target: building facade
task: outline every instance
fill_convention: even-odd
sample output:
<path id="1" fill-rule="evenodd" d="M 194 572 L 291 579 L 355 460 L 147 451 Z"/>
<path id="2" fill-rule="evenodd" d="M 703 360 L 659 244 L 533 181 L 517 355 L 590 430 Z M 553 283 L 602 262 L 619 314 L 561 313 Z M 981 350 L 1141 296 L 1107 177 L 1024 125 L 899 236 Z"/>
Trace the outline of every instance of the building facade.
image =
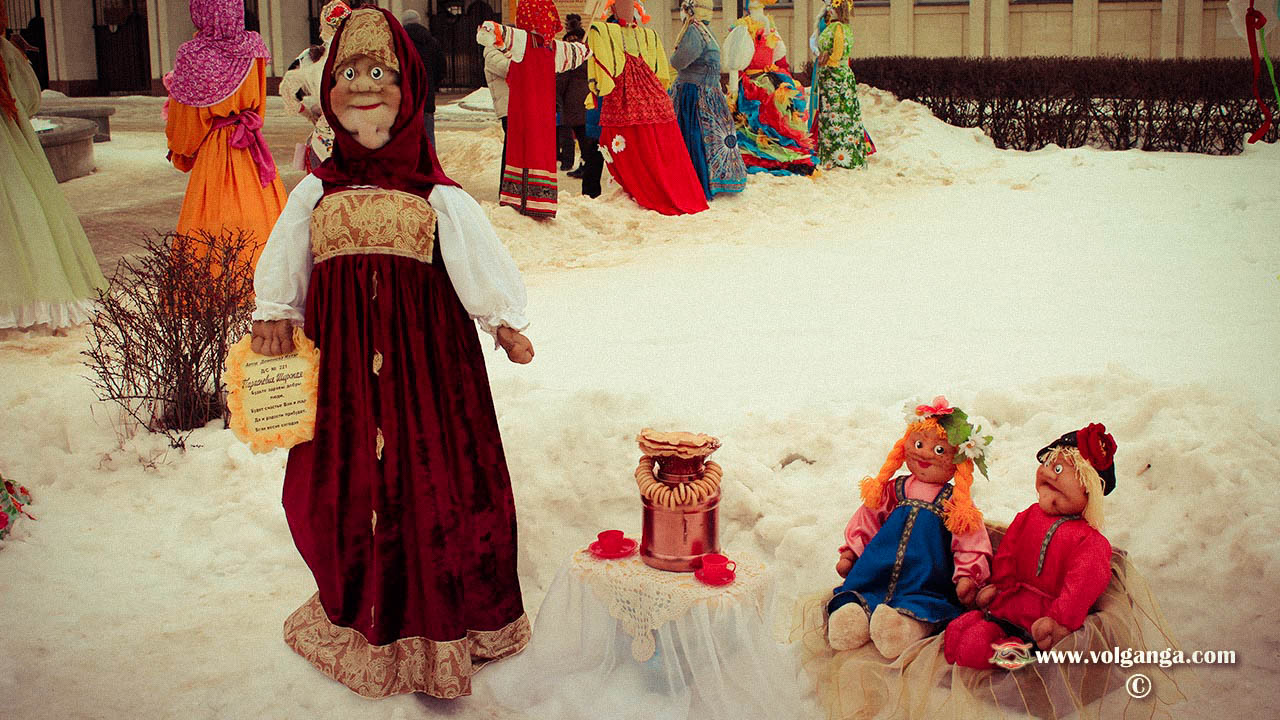
<path id="1" fill-rule="evenodd" d="M 997 57 L 1049 55 L 1088 56 L 1106 55 L 1148 58 L 1243 57 L 1249 46 L 1232 25 L 1226 0 L 854 0 L 855 56 L 891 55 Z M 45 86 L 70 95 L 163 94 L 160 78 L 172 68 L 177 48 L 193 35 L 187 0 L 0 0 L 8 6 L 11 27 L 42 50 L 32 58 Z M 379 0 L 379 4 L 399 14 L 411 9 L 421 13 L 449 56 L 445 86 L 469 89 L 483 84 L 479 47 L 474 43 L 474 29 L 482 20 L 512 18 L 512 0 Z M 318 13 L 325 0 L 245 0 L 247 24 L 263 36 L 273 55 L 268 74 L 278 79 L 298 53 L 318 38 Z M 801 67 L 810 57 L 808 38 L 822 0 L 783 0 L 769 8 L 789 48 L 792 67 Z M 680 26 L 677 0 L 652 0 L 647 7 L 654 27 L 669 45 Z M 725 0 L 711 23 L 721 38 L 745 11 L 745 0 Z M 582 12 L 585 1 L 559 3 L 561 12 Z"/>

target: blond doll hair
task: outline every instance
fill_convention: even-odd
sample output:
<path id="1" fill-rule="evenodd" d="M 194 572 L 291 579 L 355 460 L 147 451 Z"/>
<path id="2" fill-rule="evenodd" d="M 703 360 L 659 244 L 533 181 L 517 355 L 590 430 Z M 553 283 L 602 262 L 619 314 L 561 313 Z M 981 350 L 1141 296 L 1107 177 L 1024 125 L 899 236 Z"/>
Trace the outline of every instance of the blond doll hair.
<path id="1" fill-rule="evenodd" d="M 910 424 L 904 434 L 894 445 L 877 475 L 865 477 L 859 486 L 863 503 L 869 508 L 879 508 L 884 504 L 895 474 L 905 462 L 907 440 L 912 433 L 918 431 L 930 434 L 937 440 L 947 442 L 947 433 L 933 416 Z M 973 481 L 973 460 L 966 458 L 955 466 L 953 481 L 954 487 L 951 498 L 944 503 L 944 522 L 948 530 L 954 534 L 961 535 L 983 528 L 983 516 L 972 502 L 971 489 Z"/>

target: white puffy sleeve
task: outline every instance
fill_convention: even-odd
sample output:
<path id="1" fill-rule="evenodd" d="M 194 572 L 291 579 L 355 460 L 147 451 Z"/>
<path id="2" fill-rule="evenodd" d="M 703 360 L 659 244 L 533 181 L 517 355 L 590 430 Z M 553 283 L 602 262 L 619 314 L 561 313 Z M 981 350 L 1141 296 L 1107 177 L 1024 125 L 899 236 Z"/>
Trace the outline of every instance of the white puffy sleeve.
<path id="1" fill-rule="evenodd" d="M 584 63 L 591 55 L 590 51 L 585 43 L 577 42 L 569 42 L 557 40 L 554 43 L 554 70 L 558 73 L 576 68 Z"/>
<path id="2" fill-rule="evenodd" d="M 528 42 L 528 32 L 522 29 L 492 21 L 484 21 L 478 27 L 476 33 L 476 42 L 486 48 L 492 47 L 500 51 L 512 62 L 519 63 L 523 58 Z M 505 77 L 504 71 L 501 76 Z"/>
<path id="3" fill-rule="evenodd" d="M 728 34 L 722 48 L 722 66 L 725 71 L 740 72 L 748 66 L 754 53 L 754 43 L 751 33 L 744 24 L 737 24 Z"/>
<path id="4" fill-rule="evenodd" d="M 454 186 L 437 185 L 430 194 L 429 202 L 437 213 L 440 249 L 448 275 L 459 298 L 468 313 L 487 333 L 494 334 L 501 325 L 523 331 L 529 324 L 524 314 L 527 299 L 525 287 L 516 264 L 498 237 L 482 208 L 468 193 Z"/>
<path id="5" fill-rule="evenodd" d="M 256 296 L 256 308 L 252 316 L 252 320 L 272 320 L 287 319 L 299 323 L 303 321 L 308 285 L 312 268 L 310 226 L 312 211 L 323 195 L 323 182 L 309 173 L 291 192 L 258 260 L 254 276 L 254 288 Z"/>

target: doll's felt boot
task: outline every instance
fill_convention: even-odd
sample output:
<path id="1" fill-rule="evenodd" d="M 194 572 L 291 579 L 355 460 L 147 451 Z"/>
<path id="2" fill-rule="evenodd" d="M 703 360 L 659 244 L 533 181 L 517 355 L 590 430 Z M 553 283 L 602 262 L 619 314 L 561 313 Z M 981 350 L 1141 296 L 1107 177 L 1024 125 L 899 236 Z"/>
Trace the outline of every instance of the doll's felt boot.
<path id="1" fill-rule="evenodd" d="M 849 603 L 840 607 L 828 617 L 828 640 L 832 650 L 841 651 L 855 649 L 867 643 L 870 637 L 869 622 L 868 615 L 858 603 Z"/>
<path id="2" fill-rule="evenodd" d="M 934 628 L 932 624 L 911 618 L 886 605 L 878 605 L 870 618 L 869 629 L 870 638 L 879 652 L 887 659 L 895 659 L 910 645 L 930 634 Z"/>

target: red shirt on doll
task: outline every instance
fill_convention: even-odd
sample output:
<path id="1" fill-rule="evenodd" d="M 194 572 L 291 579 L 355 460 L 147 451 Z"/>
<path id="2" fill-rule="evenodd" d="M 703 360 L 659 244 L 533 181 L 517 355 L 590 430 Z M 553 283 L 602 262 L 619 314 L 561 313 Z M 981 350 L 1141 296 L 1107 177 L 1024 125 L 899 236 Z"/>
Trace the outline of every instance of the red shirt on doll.
<path id="1" fill-rule="evenodd" d="M 1047 615 L 1073 632 L 1081 627 L 1090 609 L 1109 584 L 1112 549 L 1108 540 L 1082 518 L 1067 519 L 1059 524 L 1050 541 L 1045 546 L 1045 537 L 1055 523 L 1071 516 L 1048 515 L 1036 503 L 1017 515 L 997 549 L 992 565 L 991 582 L 999 591 L 987 609 L 993 615 L 1029 630 L 1036 620 Z"/>

